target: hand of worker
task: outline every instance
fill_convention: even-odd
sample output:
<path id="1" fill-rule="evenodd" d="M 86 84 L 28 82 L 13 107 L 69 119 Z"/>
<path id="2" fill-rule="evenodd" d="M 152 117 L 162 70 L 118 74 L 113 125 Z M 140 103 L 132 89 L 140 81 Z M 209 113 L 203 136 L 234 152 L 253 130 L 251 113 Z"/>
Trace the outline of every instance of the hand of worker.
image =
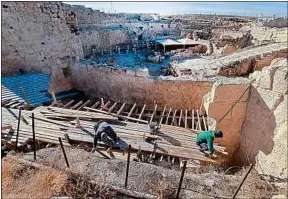
<path id="1" fill-rule="evenodd" d="M 91 153 L 94 153 L 96 151 L 97 147 L 93 147 L 91 151 Z"/>

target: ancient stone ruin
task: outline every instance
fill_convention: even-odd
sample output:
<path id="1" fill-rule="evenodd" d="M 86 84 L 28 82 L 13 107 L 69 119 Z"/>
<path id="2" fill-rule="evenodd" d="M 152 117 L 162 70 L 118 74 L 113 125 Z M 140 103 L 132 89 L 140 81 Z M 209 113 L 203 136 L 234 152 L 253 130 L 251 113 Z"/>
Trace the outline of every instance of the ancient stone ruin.
<path id="1" fill-rule="evenodd" d="M 287 192 L 287 139 L 287 77 L 288 39 L 287 18 L 270 19 L 219 15 L 173 15 L 108 13 L 81 6 L 74 6 L 60 2 L 27 2 L 1 2 L 2 74 L 2 156 L 8 154 L 2 161 L 2 175 L 6 176 L 1 183 L 13 183 L 9 177 L 15 171 L 9 170 L 10 165 L 20 169 L 20 165 L 29 165 L 34 172 L 45 172 L 47 168 L 53 175 L 67 179 L 61 186 L 74 182 L 76 172 L 87 186 L 99 191 L 94 195 L 85 189 L 86 195 L 79 195 L 54 189 L 38 197 L 68 196 L 77 198 L 93 197 L 115 193 L 138 198 L 175 198 L 180 175 L 179 166 L 192 170 L 184 178 L 183 187 L 191 189 L 197 188 L 198 192 L 181 189 L 182 198 L 217 197 L 223 198 L 232 196 L 242 178 L 234 173 L 229 177 L 227 173 L 215 175 L 205 182 L 205 174 L 195 172 L 213 167 L 224 170 L 230 167 L 241 167 L 253 165 L 254 182 L 251 176 L 241 189 L 246 198 L 258 197 L 267 198 Z M 106 151 L 104 142 L 96 153 L 91 153 L 95 123 L 101 120 L 110 122 L 115 131 L 127 146 L 124 154 L 116 147 L 111 154 Z M 198 151 L 196 140 L 200 131 L 212 131 L 221 130 L 224 134 L 223 139 L 215 139 L 215 158 Z M 131 158 L 131 181 L 124 185 L 127 158 Z M 5 186 L 5 198 L 21 197 Z M 158 127 L 157 132 L 151 132 L 147 125 L 155 122 Z M 256 176 L 258 185 L 266 188 L 262 192 L 256 187 L 246 184 L 255 182 Z M 109 191 L 103 191 L 97 186 L 103 182 Z M 65 159 L 61 151 L 59 140 L 66 150 Z M 230 188 L 226 189 L 220 183 L 228 183 Z M 154 183 L 160 186 L 149 187 L 145 185 Z M 30 198 L 29 191 L 25 190 L 24 196 Z M 83 176 L 94 177 L 83 180 Z M 214 189 L 208 189 L 209 186 L 218 187 Z M 92 166 L 97 165 L 98 171 Z"/>

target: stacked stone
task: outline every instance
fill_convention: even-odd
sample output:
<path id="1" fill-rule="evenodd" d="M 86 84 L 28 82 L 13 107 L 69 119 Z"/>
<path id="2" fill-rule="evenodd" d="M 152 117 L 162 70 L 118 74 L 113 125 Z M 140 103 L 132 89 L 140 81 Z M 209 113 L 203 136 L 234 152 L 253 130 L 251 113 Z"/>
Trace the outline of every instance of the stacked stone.
<path id="1" fill-rule="evenodd" d="M 2 4 L 2 59 L 2 74 L 10 74 L 17 73 L 19 68 L 21 68 L 25 71 L 29 72 L 34 71 L 51 72 L 51 66 L 61 68 L 62 66 L 57 63 L 57 59 L 69 56 L 79 56 L 79 58 L 83 58 L 83 52 L 81 42 L 78 36 L 72 32 L 70 28 L 66 23 L 74 23 L 74 26 L 77 26 L 76 21 L 69 20 L 67 17 L 68 13 L 60 2 L 6 2 Z"/>

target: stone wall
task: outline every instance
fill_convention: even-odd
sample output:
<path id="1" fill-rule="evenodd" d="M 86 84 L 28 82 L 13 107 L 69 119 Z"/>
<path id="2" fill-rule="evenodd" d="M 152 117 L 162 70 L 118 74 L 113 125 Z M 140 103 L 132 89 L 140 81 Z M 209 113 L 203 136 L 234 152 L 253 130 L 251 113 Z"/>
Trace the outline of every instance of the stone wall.
<path id="1" fill-rule="evenodd" d="M 252 38 L 251 42 L 255 45 L 259 45 L 264 44 L 270 42 L 284 42 L 288 40 L 287 33 L 288 35 L 288 29 L 287 27 L 283 28 L 274 28 L 255 26 L 251 27 L 249 26 L 245 26 L 240 29 L 243 31 L 249 31 Z"/>
<path id="2" fill-rule="evenodd" d="M 225 146 L 228 153 L 228 158 L 231 159 L 234 155 L 235 150 L 239 147 L 240 143 L 240 138 L 242 130 L 242 125 L 244 121 L 245 116 L 249 90 L 249 84 L 219 84 L 215 83 L 211 90 L 208 94 L 204 96 L 204 106 L 207 113 L 210 118 L 208 122 L 209 129 L 214 130 L 219 129 L 223 131 L 224 135 L 223 139 L 216 139 L 215 142 L 221 144 L 219 145 Z"/>
<path id="3" fill-rule="evenodd" d="M 93 98 L 97 98 L 101 97 L 112 100 L 129 104 L 137 103 L 138 104 L 147 104 L 147 106 L 153 107 L 155 100 L 160 108 L 165 106 L 170 108 L 185 109 L 200 108 L 201 104 L 202 98 L 211 88 L 212 84 L 209 82 L 176 81 L 166 81 L 151 79 L 144 76 L 140 76 L 141 74 L 136 72 L 120 70 L 115 70 L 107 68 L 94 68 L 94 66 L 77 63 L 73 65 L 72 73 L 72 77 L 76 88 L 84 91 L 89 96 Z"/>
<path id="4" fill-rule="evenodd" d="M 251 162 L 255 164 L 255 168 L 261 173 L 283 178 L 287 178 L 287 108 L 287 78 L 288 76 L 287 59 L 279 58 L 273 60 L 270 66 L 265 68 L 261 71 L 256 71 L 248 77 L 253 81 L 250 100 L 249 101 L 247 113 L 242 132 L 240 148 L 237 154 L 237 159 L 239 163 L 246 163 Z"/>
<path id="5" fill-rule="evenodd" d="M 70 56 L 78 56 L 78 58 L 83 58 L 83 52 L 81 42 L 77 34 L 76 20 L 73 20 L 73 13 L 66 11 L 60 2 L 2 2 L 1 15 L 2 33 L 1 37 L 2 41 L 2 49 L 1 53 L 2 57 L 2 74 L 7 75 L 17 73 L 19 68 L 20 68 L 27 72 L 37 71 L 42 72 L 51 73 L 51 68 L 55 68 L 57 69 L 67 67 L 65 62 L 57 62 L 57 60 Z"/>

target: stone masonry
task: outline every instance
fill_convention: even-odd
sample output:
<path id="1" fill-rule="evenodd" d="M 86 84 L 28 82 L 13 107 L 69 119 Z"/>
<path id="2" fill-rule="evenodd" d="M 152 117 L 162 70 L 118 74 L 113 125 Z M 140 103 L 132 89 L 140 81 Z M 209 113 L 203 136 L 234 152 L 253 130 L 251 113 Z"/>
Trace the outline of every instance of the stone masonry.
<path id="1" fill-rule="evenodd" d="M 2 52 L 2 74 L 7 75 L 17 73 L 19 68 L 20 68 L 27 72 L 31 72 L 33 71 L 51 73 L 51 69 L 59 69 L 67 67 L 65 62 L 61 62 L 56 60 L 63 59 L 69 56 L 83 58 L 83 52 L 81 42 L 77 33 L 77 29 L 75 30 L 77 23 L 76 19 L 73 19 L 73 11 L 65 10 L 61 2 L 3 2 L 1 10 L 2 20 L 1 18 L 2 30 Z"/>

